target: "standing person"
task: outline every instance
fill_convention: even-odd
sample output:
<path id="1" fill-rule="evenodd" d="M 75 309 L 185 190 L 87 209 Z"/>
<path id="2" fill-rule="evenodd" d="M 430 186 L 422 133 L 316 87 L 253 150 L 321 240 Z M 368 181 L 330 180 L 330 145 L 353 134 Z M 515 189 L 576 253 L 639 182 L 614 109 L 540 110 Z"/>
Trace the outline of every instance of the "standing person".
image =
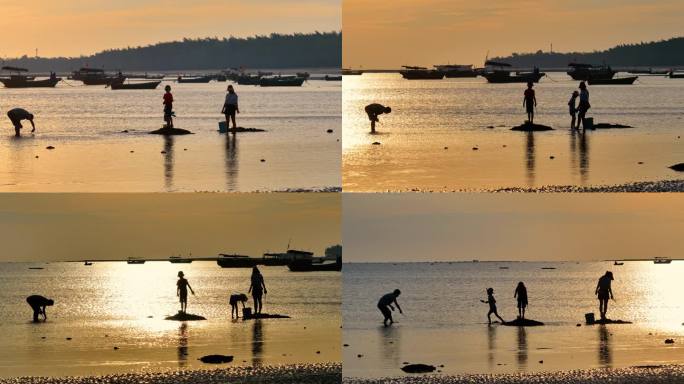
<path id="1" fill-rule="evenodd" d="M 576 100 L 579 95 L 579 92 L 575 90 L 572 94 L 570 99 L 568 102 L 569 109 L 569 113 L 571 116 L 571 129 L 575 130 L 577 110 L 576 104 Z"/>
<path id="2" fill-rule="evenodd" d="M 581 123 L 583 130 L 586 130 L 586 126 L 585 117 L 587 112 L 591 107 L 589 100 L 589 93 L 586 85 L 584 81 L 581 81 L 579 85 L 580 92 L 579 93 L 578 119 L 577 126 L 578 130 Z"/>
<path id="3" fill-rule="evenodd" d="M 26 298 L 27 303 L 29 304 L 33 311 L 33 322 L 39 322 L 39 315 L 43 315 L 44 321 L 47 320 L 46 311 L 46 306 L 54 306 L 54 301 L 43 296 L 39 295 L 32 295 Z"/>
<path id="4" fill-rule="evenodd" d="M 18 138 L 20 135 L 20 131 L 23 127 L 20 120 L 27 120 L 31 123 L 32 127 L 31 133 L 35 132 L 34 115 L 26 110 L 22 108 L 15 108 L 8 111 L 7 114 L 8 117 L 11 121 L 15 129 L 15 134 Z"/>
<path id="5" fill-rule="evenodd" d="M 527 88 L 524 92 L 523 107 L 526 107 L 527 114 L 529 123 L 533 125 L 534 115 L 534 109 L 537 105 L 536 97 L 533 88 L 533 82 L 527 82 Z"/>
<path id="6" fill-rule="evenodd" d="M 164 120 L 166 123 L 166 128 L 173 128 L 173 118 L 174 114 L 173 109 L 173 100 L 174 102 L 173 96 L 171 93 L 171 89 L 170 85 L 165 85 L 165 94 L 163 95 L 164 115 Z"/>
<path id="7" fill-rule="evenodd" d="M 262 300 L 262 296 L 267 293 L 267 291 L 264 280 L 263 276 L 260 272 L 258 268 L 254 266 L 252 271 L 251 280 L 251 284 L 248 293 L 252 293 L 255 309 L 254 314 L 261 314 L 263 306 Z"/>
<path id="8" fill-rule="evenodd" d="M 487 315 L 488 317 L 488 324 L 491 325 L 491 315 L 493 314 L 503 323 L 505 322 L 499 315 L 497 311 L 496 302 L 496 301 L 493 295 L 495 289 L 491 288 L 487 288 L 486 293 L 487 291 L 487 301 L 481 300 L 479 300 L 483 303 L 488 303 L 489 305 L 489 311 Z"/>
<path id="9" fill-rule="evenodd" d="M 395 289 L 393 292 L 383 295 L 378 302 L 377 306 L 379 310 L 380 310 L 384 317 L 383 323 L 386 328 L 389 320 L 389 325 L 394 323 L 391 312 L 395 310 L 392 304 L 395 304 L 401 314 L 403 314 L 403 312 L 397 300 L 397 299 L 401 293 L 400 289 Z"/>
<path id="10" fill-rule="evenodd" d="M 223 107 L 222 112 L 225 116 L 226 122 L 226 129 L 230 128 L 229 120 L 232 120 L 233 129 L 237 129 L 236 122 L 236 113 L 240 113 L 238 105 L 238 95 L 236 94 L 232 85 L 228 85 L 225 100 Z"/>
<path id="11" fill-rule="evenodd" d="M 181 271 L 178 272 L 177 291 L 177 296 L 180 298 L 181 310 L 182 313 L 186 313 L 187 307 L 187 293 L 188 287 L 194 296 L 195 294 L 187 279 L 184 278 L 184 273 Z"/>
<path id="12" fill-rule="evenodd" d="M 517 306 L 519 313 L 519 318 L 524 320 L 525 316 L 525 310 L 528 304 L 527 290 L 523 282 L 519 282 L 517 286 L 514 294 L 514 298 L 517 298 Z"/>
<path id="13" fill-rule="evenodd" d="M 601 278 L 599 278 L 595 292 L 598 298 L 599 302 L 599 308 L 601 319 L 604 320 L 606 319 L 606 315 L 608 308 L 608 303 L 609 299 L 614 299 L 612 291 L 611 284 L 612 280 L 614 280 L 613 275 L 611 271 L 607 271 Z"/>
<path id="14" fill-rule="evenodd" d="M 377 103 L 366 105 L 365 110 L 366 114 L 367 112 L 368 117 L 371 122 L 371 133 L 375 133 L 375 123 L 379 121 L 378 116 L 381 114 L 386 114 L 391 113 L 392 109 L 388 106 L 384 106 Z"/>

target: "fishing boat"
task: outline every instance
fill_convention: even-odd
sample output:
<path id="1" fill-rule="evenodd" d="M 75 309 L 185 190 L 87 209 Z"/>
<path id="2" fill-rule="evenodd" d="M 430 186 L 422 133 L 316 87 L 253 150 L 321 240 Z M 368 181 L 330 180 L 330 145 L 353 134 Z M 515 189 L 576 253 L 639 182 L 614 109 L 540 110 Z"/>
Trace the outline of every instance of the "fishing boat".
<path id="1" fill-rule="evenodd" d="M 138 258 L 131 257 L 127 259 L 127 264 L 137 265 L 140 264 L 144 264 L 146 260 Z"/>
<path id="2" fill-rule="evenodd" d="M 676 72 L 672 70 L 670 72 L 669 70 L 668 77 L 671 78 L 684 78 L 684 72 Z"/>
<path id="3" fill-rule="evenodd" d="M 193 260 L 180 257 L 181 256 L 170 256 L 169 259 L 170 262 L 175 264 L 180 263 L 192 263 Z"/>
<path id="4" fill-rule="evenodd" d="M 69 79 L 74 80 L 82 81 L 86 85 L 104 85 L 108 86 L 115 81 L 123 81 L 127 78 L 120 72 L 114 75 L 108 75 L 103 69 L 91 68 L 83 67 L 78 70 L 73 72 Z"/>
<path id="5" fill-rule="evenodd" d="M 670 264 L 672 261 L 673 260 L 668 258 L 662 257 L 655 257 L 653 261 L 655 265 L 656 264 Z"/>
<path id="6" fill-rule="evenodd" d="M 259 81 L 259 85 L 263 87 L 280 87 L 285 86 L 289 87 L 296 86 L 302 86 L 305 79 L 294 76 L 277 76 L 262 77 Z"/>
<path id="7" fill-rule="evenodd" d="M 568 63 L 569 70 L 566 72 L 572 79 L 576 80 L 585 81 L 591 79 L 612 79 L 617 72 L 607 65 L 595 66 L 590 64 L 578 63 Z"/>
<path id="8" fill-rule="evenodd" d="M 209 83 L 213 78 L 213 76 L 209 76 L 191 77 L 185 78 L 181 76 L 178 76 L 177 81 L 179 83 Z"/>
<path id="9" fill-rule="evenodd" d="M 435 69 L 429 69 L 425 67 L 409 66 L 402 66 L 404 69 L 399 72 L 403 77 L 404 79 L 411 80 L 439 80 L 443 79 L 445 75 L 441 72 Z"/>
<path id="10" fill-rule="evenodd" d="M 342 265 L 341 256 L 338 259 L 331 262 L 327 262 L 322 260 L 319 263 L 315 260 L 299 260 L 291 262 L 287 266 L 290 271 L 295 272 L 310 272 L 323 271 L 338 272 L 342 270 Z"/>
<path id="11" fill-rule="evenodd" d="M 435 65 L 434 68 L 444 74 L 446 78 L 460 78 L 477 77 L 477 72 L 473 68 L 472 64 L 470 65 L 446 64 L 448 65 Z"/>
<path id="12" fill-rule="evenodd" d="M 334 76 L 326 75 L 324 78 L 325 81 L 342 81 L 342 76 Z"/>
<path id="13" fill-rule="evenodd" d="M 161 82 L 162 81 L 142 82 L 129 82 L 127 83 L 122 80 L 117 80 L 111 82 L 110 86 L 112 90 L 131 90 L 152 89 L 156 89 Z"/>
<path id="14" fill-rule="evenodd" d="M 217 260 L 217 264 L 223 268 L 249 268 L 260 265 L 271 266 L 285 266 L 293 262 L 303 260 L 313 260 L 313 252 L 294 250 L 288 250 L 283 253 L 265 253 L 260 257 L 253 257 L 236 254 L 219 254 L 220 258 Z"/>
<path id="15" fill-rule="evenodd" d="M 55 87 L 58 82 L 62 79 L 57 77 L 53 72 L 48 79 L 35 80 L 35 76 L 26 75 L 25 73 L 29 70 L 25 68 L 6 66 L 2 66 L 1 70 L 10 72 L 10 77 L 0 78 L 0 80 L 6 88 L 26 88 L 49 87 Z"/>
<path id="16" fill-rule="evenodd" d="M 259 85 L 260 80 L 261 76 L 258 75 L 244 74 L 239 76 L 235 80 L 238 85 Z"/>
<path id="17" fill-rule="evenodd" d="M 638 78 L 638 76 L 629 76 L 631 77 L 611 78 L 589 78 L 587 81 L 589 85 L 630 85 L 634 83 Z"/>
<path id="18" fill-rule="evenodd" d="M 646 75 L 666 75 L 670 72 L 667 70 L 655 70 L 652 68 L 648 68 L 650 69 L 633 69 L 628 71 L 627 73 L 631 74 Z"/>
<path id="19" fill-rule="evenodd" d="M 612 265 L 619 266 L 624 265 L 624 262 L 622 262 L 614 261 L 614 264 Z"/>
<path id="20" fill-rule="evenodd" d="M 306 80 L 308 80 L 310 78 L 310 74 L 307 72 L 298 72 L 296 73 L 297 77 L 304 78 Z"/>
<path id="21" fill-rule="evenodd" d="M 341 72 L 343 76 L 344 75 L 362 75 L 364 71 L 360 70 L 356 70 L 348 68 L 343 68 Z"/>
<path id="22" fill-rule="evenodd" d="M 492 61 L 489 60 L 485 62 L 485 69 L 479 74 L 486 78 L 489 83 L 527 83 L 529 82 L 538 83 L 545 74 L 536 67 L 531 71 L 528 72 L 524 71 L 519 71 L 515 72 L 511 70 L 511 64 L 508 63 Z"/>

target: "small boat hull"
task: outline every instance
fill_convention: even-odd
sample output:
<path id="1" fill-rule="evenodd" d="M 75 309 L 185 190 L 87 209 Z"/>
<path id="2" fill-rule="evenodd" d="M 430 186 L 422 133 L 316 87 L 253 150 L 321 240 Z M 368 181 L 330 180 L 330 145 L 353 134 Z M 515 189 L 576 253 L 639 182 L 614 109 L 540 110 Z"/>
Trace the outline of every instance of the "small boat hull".
<path id="1" fill-rule="evenodd" d="M 291 78 L 261 78 L 258 84 L 262 87 L 291 87 L 302 86 L 305 79 L 296 77 Z"/>
<path id="2" fill-rule="evenodd" d="M 292 262 L 287 265 L 289 270 L 293 272 L 338 272 L 342 270 L 342 262 L 317 263 L 313 263 L 310 261 L 303 261 L 298 261 Z"/>
<path id="3" fill-rule="evenodd" d="M 589 79 L 588 82 L 589 85 L 630 85 L 634 83 L 638 78 L 638 76 L 632 76 L 630 77 L 619 78 Z"/>
<path id="4" fill-rule="evenodd" d="M 409 70 L 405 71 L 400 71 L 400 73 L 404 79 L 411 80 L 440 80 L 444 78 L 445 74 L 442 72 L 435 70 Z"/>
<path id="5" fill-rule="evenodd" d="M 33 80 L 18 78 L 4 78 L 0 80 L 6 88 L 48 88 L 55 87 L 58 82 L 61 81 L 61 78 L 52 78 L 41 80 Z"/>
<path id="6" fill-rule="evenodd" d="M 482 76 L 486 78 L 489 83 L 501 84 L 502 83 L 527 83 L 529 82 L 538 83 L 543 76 L 546 74 L 542 72 L 522 73 L 512 75 L 511 72 L 505 71 L 496 71 L 492 72 L 483 73 Z"/>
<path id="7" fill-rule="evenodd" d="M 162 81 L 153 81 L 151 82 L 125 83 L 123 82 L 112 82 L 110 86 L 112 90 L 131 90 L 152 89 L 156 89 L 161 82 Z"/>
<path id="8" fill-rule="evenodd" d="M 91 76 L 87 76 L 80 79 L 85 85 L 103 85 L 108 86 L 115 82 L 121 82 L 125 81 L 126 77 L 113 77 Z"/>

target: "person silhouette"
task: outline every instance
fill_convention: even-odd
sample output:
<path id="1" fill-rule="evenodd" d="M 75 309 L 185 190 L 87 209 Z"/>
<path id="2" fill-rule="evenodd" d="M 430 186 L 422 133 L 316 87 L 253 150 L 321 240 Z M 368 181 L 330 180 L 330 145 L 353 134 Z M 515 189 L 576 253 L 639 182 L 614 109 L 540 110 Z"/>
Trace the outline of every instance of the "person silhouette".
<path id="1" fill-rule="evenodd" d="M 491 288 L 487 288 L 486 293 L 487 291 L 487 301 L 483 300 L 479 300 L 483 303 L 488 303 L 489 305 L 489 311 L 487 315 L 488 317 L 488 324 L 491 325 L 491 315 L 493 314 L 503 323 L 505 322 L 499 315 L 497 311 L 496 302 L 496 301 L 493 295 L 495 289 Z"/>
<path id="2" fill-rule="evenodd" d="M 365 110 L 371 123 L 371 133 L 375 133 L 375 123 L 379 121 L 378 116 L 381 114 L 386 114 L 391 113 L 392 109 L 388 106 L 384 106 L 377 103 L 366 105 Z"/>
<path id="3" fill-rule="evenodd" d="M 187 298 L 188 288 L 194 296 L 195 294 L 187 279 L 184 278 L 184 273 L 181 271 L 178 272 L 177 289 L 177 296 L 179 297 L 181 306 L 181 312 L 186 314 L 187 306 Z"/>
<path id="4" fill-rule="evenodd" d="M 578 115 L 577 128 L 578 130 L 581 123 L 584 132 L 586 129 L 586 123 L 585 119 L 587 111 L 591 108 L 589 100 L 589 93 L 585 82 L 581 81 L 579 85 L 580 93 L 579 91 L 579 96 Z"/>
<path id="5" fill-rule="evenodd" d="M 31 123 L 32 127 L 31 133 L 35 132 L 34 115 L 26 110 L 22 108 L 15 108 L 8 111 L 7 114 L 8 117 L 11 121 L 14 127 L 15 131 L 15 136 L 21 136 L 20 131 L 23 127 L 21 123 L 22 120 L 27 120 Z"/>
<path id="6" fill-rule="evenodd" d="M 33 311 L 33 322 L 39 322 L 39 315 L 43 314 L 43 321 L 47 320 L 46 310 L 46 306 L 54 306 L 54 301 L 43 296 L 39 295 L 31 295 L 26 298 L 26 302 L 29 304 Z"/>
<path id="7" fill-rule="evenodd" d="M 568 100 L 569 113 L 571 116 L 571 129 L 575 129 L 576 122 L 576 118 L 578 110 L 576 104 L 576 100 L 579 95 L 579 91 L 573 91 L 573 92 L 569 101 Z M 578 125 L 577 128 L 578 130 Z"/>
<path id="8" fill-rule="evenodd" d="M 517 298 L 517 306 L 519 314 L 518 316 L 521 320 L 525 318 L 525 310 L 528 304 L 527 290 L 523 282 L 519 282 L 517 286 L 514 294 L 514 298 Z"/>
<path id="9" fill-rule="evenodd" d="M 165 94 L 163 95 L 164 115 L 164 120 L 166 123 L 166 128 L 173 128 L 173 119 L 174 115 L 173 108 L 173 101 L 174 101 L 170 85 L 165 85 Z"/>
<path id="10" fill-rule="evenodd" d="M 230 121 L 232 121 L 233 129 L 237 129 L 236 122 L 236 113 L 240 113 L 238 105 L 238 95 L 235 93 L 233 85 L 228 85 L 224 104 L 222 112 L 225 116 L 226 122 L 226 129 L 230 129 Z"/>
<path id="11" fill-rule="evenodd" d="M 255 308 L 254 309 L 254 314 L 261 314 L 263 306 L 262 297 L 265 294 L 267 294 L 267 290 L 265 284 L 263 276 L 259 270 L 255 265 L 252 271 L 251 280 L 251 284 L 248 293 L 252 293 Z"/>
<path id="12" fill-rule="evenodd" d="M 391 312 L 395 310 L 392 304 L 395 304 L 400 313 L 403 314 L 403 312 L 397 300 L 401 293 L 400 289 L 395 289 L 393 292 L 383 295 L 378 302 L 377 305 L 378 308 L 384 317 L 383 323 L 386 328 L 389 320 L 389 325 L 394 323 Z"/>
<path id="13" fill-rule="evenodd" d="M 598 298 L 599 302 L 599 308 L 601 320 L 605 320 L 608 307 L 608 303 L 609 299 L 614 299 L 612 291 L 611 284 L 612 280 L 614 280 L 613 275 L 611 271 L 607 271 L 601 278 L 599 278 L 595 292 Z"/>
<path id="14" fill-rule="evenodd" d="M 523 105 L 526 109 L 527 114 L 529 123 L 533 125 L 534 115 L 534 109 L 537 105 L 536 97 L 533 88 L 533 82 L 527 82 L 527 88 L 524 92 Z"/>

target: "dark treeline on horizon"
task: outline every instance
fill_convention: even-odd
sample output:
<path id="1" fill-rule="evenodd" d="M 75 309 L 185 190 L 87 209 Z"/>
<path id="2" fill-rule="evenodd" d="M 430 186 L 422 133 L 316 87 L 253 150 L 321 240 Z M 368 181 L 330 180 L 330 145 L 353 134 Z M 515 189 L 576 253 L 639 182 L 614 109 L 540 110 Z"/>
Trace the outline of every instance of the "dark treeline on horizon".
<path id="1" fill-rule="evenodd" d="M 515 53 L 507 57 L 495 57 L 491 60 L 508 62 L 516 67 L 529 67 L 536 66 L 544 68 L 566 67 L 571 62 L 576 62 L 592 64 L 606 64 L 618 67 L 630 67 L 634 66 L 651 67 L 684 67 L 684 36 L 661 41 L 620 45 L 603 51 L 562 53 L 538 51 L 534 53 Z"/>
<path id="2" fill-rule="evenodd" d="M 340 68 L 342 60 L 342 32 L 316 32 L 314 33 L 276 34 L 243 38 L 205 38 L 159 43 L 151 45 L 107 50 L 89 56 L 44 58 L 24 57 L 4 60 L 3 65 L 24 67 L 34 72 L 56 71 L 61 72 L 74 70 L 84 66 L 111 70 L 134 71 L 164 71 L 236 68 L 243 67 L 247 69 L 311 68 L 322 67 Z"/>

